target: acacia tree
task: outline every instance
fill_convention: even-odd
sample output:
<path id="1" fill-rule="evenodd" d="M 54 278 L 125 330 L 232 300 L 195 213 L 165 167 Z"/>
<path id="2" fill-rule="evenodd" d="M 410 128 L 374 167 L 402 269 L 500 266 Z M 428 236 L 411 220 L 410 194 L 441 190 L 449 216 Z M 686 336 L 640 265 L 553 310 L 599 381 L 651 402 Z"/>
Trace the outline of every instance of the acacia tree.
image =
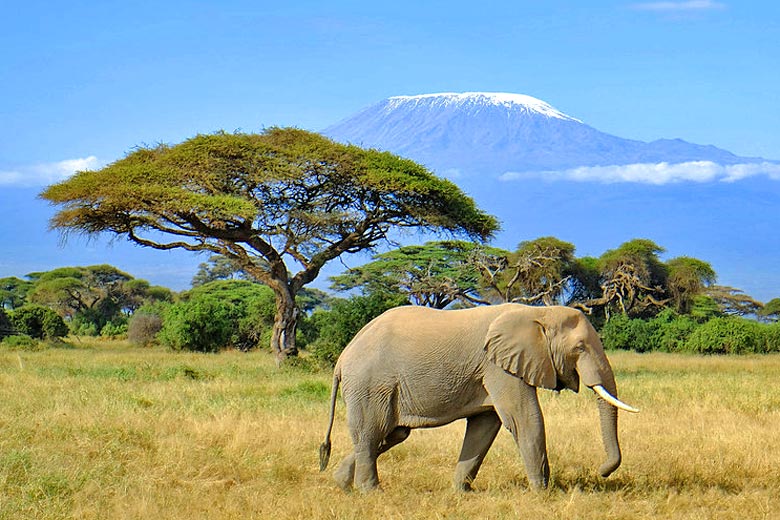
<path id="1" fill-rule="evenodd" d="M 211 255 L 207 261 L 199 264 L 198 269 L 192 280 L 191 284 L 194 288 L 211 282 L 220 280 L 247 279 L 246 274 L 242 271 L 241 266 L 229 258 L 219 255 Z"/>
<path id="2" fill-rule="evenodd" d="M 579 286 L 574 279 L 579 273 L 574 255 L 574 245 L 552 237 L 541 237 L 533 240 L 521 242 L 514 253 L 494 249 L 490 250 L 483 248 L 474 250 L 468 262 L 480 273 L 482 301 L 472 300 L 477 303 L 518 302 L 535 305 L 552 305 L 556 303 L 566 303 Z"/>
<path id="3" fill-rule="evenodd" d="M 28 292 L 32 289 L 33 283 L 28 280 L 24 280 L 14 277 L 7 277 L 0 279 L 0 309 L 14 309 L 20 307 L 26 303 Z"/>
<path id="4" fill-rule="evenodd" d="M 665 263 L 668 270 L 667 287 L 678 312 L 684 314 L 689 313 L 695 297 L 701 294 L 705 289 L 716 281 L 716 273 L 710 264 L 701 260 L 691 257 L 683 256 L 671 259 Z"/>
<path id="5" fill-rule="evenodd" d="M 166 250 L 177 248 L 220 254 L 237 262 L 245 273 L 269 286 L 276 296 L 276 311 L 271 346 L 279 361 L 296 354 L 295 333 L 298 316 L 295 297 L 302 287 L 314 280 L 327 262 L 341 255 L 374 247 L 394 228 L 412 228 L 429 231 L 444 231 L 484 241 L 499 228 L 496 219 L 477 208 L 473 200 L 448 181 L 437 177 L 422 166 L 392 154 L 336 143 L 315 133 L 290 128 L 271 128 L 259 134 L 223 133 L 200 135 L 173 146 L 140 147 L 125 157 L 97 171 L 82 171 L 69 179 L 46 189 L 41 196 L 61 207 L 51 221 L 52 228 L 89 233 L 110 232 L 143 246 Z"/>
<path id="6" fill-rule="evenodd" d="M 598 264 L 602 294 L 599 298 L 588 300 L 576 305 L 587 310 L 594 306 L 603 308 L 608 319 L 613 309 L 625 315 L 642 316 L 662 308 L 669 300 L 664 298 L 668 275 L 667 268 L 657 256 L 665 249 L 648 239 L 634 239 L 620 245 L 618 248 L 606 251 L 599 259 Z"/>
<path id="7" fill-rule="evenodd" d="M 575 273 L 575 245 L 553 237 L 541 237 L 534 240 L 526 241 L 520 243 L 516 252 L 513 256 L 514 274 L 522 294 L 515 299 L 530 304 L 541 303 L 547 306 L 563 302 L 564 295 Z"/>
<path id="8" fill-rule="evenodd" d="M 344 274 L 331 277 L 332 287 L 337 290 L 348 290 L 360 287 L 364 294 L 405 294 L 410 302 L 419 305 L 442 309 L 456 301 L 471 303 L 482 302 L 479 293 L 480 286 L 479 282 L 480 274 L 470 260 L 474 252 L 486 250 L 496 253 L 502 250 L 481 246 L 472 242 L 451 240 L 428 242 L 422 245 L 409 245 L 373 256 L 373 261 L 356 268 L 350 269 Z"/>
<path id="9" fill-rule="evenodd" d="M 778 321 L 780 318 L 780 298 L 773 298 L 764 304 L 762 309 L 758 313 L 761 318 L 766 320 L 773 321 Z"/>

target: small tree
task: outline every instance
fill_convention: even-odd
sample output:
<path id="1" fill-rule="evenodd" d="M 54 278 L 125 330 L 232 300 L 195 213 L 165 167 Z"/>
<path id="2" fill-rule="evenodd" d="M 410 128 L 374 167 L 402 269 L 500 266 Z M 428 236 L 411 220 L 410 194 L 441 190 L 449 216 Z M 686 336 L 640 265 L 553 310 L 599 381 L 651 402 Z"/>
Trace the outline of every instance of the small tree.
<path id="1" fill-rule="evenodd" d="M 689 313 L 693 304 L 695 297 L 703 293 L 705 289 L 716 281 L 716 273 L 709 263 L 693 258 L 684 256 L 671 259 L 665 263 L 668 270 L 667 287 L 678 313 Z"/>
<path id="2" fill-rule="evenodd" d="M 28 280 L 24 280 L 14 277 L 7 277 L 0 279 L 0 309 L 8 309 L 12 310 L 22 306 L 27 302 L 27 294 L 33 286 L 32 282 Z"/>
<path id="3" fill-rule="evenodd" d="M 235 306 L 229 302 L 212 297 L 202 297 L 173 305 L 168 309 L 163 319 L 163 325 L 158 337 L 163 344 L 174 350 L 190 350 L 202 352 L 216 352 L 228 345 L 235 321 Z"/>
<path id="4" fill-rule="evenodd" d="M 272 288 L 276 299 L 276 313 L 271 345 L 279 360 L 296 353 L 295 334 L 299 313 L 294 300 L 299 291 L 316 278 L 325 264 L 341 255 L 374 247 L 394 229 L 409 228 L 460 235 L 484 241 L 499 228 L 495 218 L 483 212 L 451 182 L 439 178 L 420 165 L 385 152 L 339 144 L 317 134 L 295 129 L 272 128 L 260 134 L 224 133 L 197 136 L 174 146 L 140 147 L 122 159 L 97 171 L 84 171 L 43 191 L 42 197 L 61 207 L 51 221 L 52 228 L 91 234 L 105 232 L 123 236 L 140 245 L 165 250 L 177 248 L 219 254 L 236 262 L 246 274 Z"/>
<path id="5" fill-rule="evenodd" d="M 68 333 L 68 327 L 60 316 L 53 309 L 39 305 L 30 304 L 21 307 L 15 310 L 11 316 L 11 321 L 14 328 L 19 334 L 24 334 L 36 339 L 52 339 L 66 336 Z"/>

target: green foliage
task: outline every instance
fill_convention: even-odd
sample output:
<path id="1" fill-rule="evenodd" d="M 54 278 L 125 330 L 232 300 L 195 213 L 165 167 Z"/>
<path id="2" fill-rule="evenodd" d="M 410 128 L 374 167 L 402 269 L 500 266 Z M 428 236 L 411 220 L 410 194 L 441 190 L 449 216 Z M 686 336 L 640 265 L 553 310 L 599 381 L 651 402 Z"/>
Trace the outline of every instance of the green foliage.
<path id="1" fill-rule="evenodd" d="M 705 287 L 716 282 L 716 273 L 710 264 L 695 258 L 684 256 L 671 259 L 666 262 L 668 273 L 667 286 L 668 292 L 672 297 L 677 311 L 681 313 L 689 312 L 695 297 L 702 293 Z"/>
<path id="2" fill-rule="evenodd" d="M 688 314 L 695 320 L 700 323 L 702 323 L 716 317 L 722 316 L 721 310 L 717 302 L 711 297 L 705 294 L 701 294 L 694 297 Z"/>
<path id="3" fill-rule="evenodd" d="M 645 352 L 653 350 L 653 342 L 652 340 L 654 328 L 647 320 L 639 319 L 633 319 L 623 314 L 619 314 L 612 317 L 607 321 L 602 330 L 602 341 L 606 349 L 615 349 L 634 350 L 638 352 Z"/>
<path id="4" fill-rule="evenodd" d="M 328 363 L 334 363 L 343 349 L 359 331 L 364 326 L 373 319 L 387 310 L 407 303 L 405 298 L 401 295 L 389 299 L 386 295 L 376 293 L 365 296 L 353 296 L 348 299 L 337 300 L 333 302 L 331 309 L 315 311 L 311 318 L 313 325 L 318 333 L 318 337 L 308 348 L 314 357 Z"/>
<path id="5" fill-rule="evenodd" d="M 30 304 L 21 307 L 15 310 L 11 315 L 11 322 L 14 328 L 19 334 L 23 334 L 36 339 L 65 337 L 68 333 L 68 327 L 60 316 L 50 308 L 39 305 Z"/>
<path id="6" fill-rule="evenodd" d="M 41 350 L 42 346 L 41 342 L 29 336 L 12 335 L 4 338 L 0 342 L 0 348 L 8 350 Z"/>
<path id="7" fill-rule="evenodd" d="M 61 315 L 69 319 L 70 327 L 74 334 L 95 336 L 102 333 L 103 329 L 108 325 L 106 332 L 112 335 L 120 334 L 122 326 L 128 315 L 145 303 L 151 301 L 172 301 L 172 294 L 169 289 L 150 285 L 146 280 L 136 279 L 112 266 L 103 264 L 84 267 L 65 267 L 46 272 L 28 275 L 32 280 L 32 287 L 28 296 L 31 302 L 45 305 L 54 309 Z"/>
<path id="8" fill-rule="evenodd" d="M 236 261 L 221 255 L 211 255 L 207 261 L 199 264 L 198 269 L 192 280 L 192 286 L 197 287 L 213 281 L 236 279 L 247 279 L 247 275 Z"/>
<path id="9" fill-rule="evenodd" d="M 602 301 L 598 303 L 607 307 L 608 314 L 621 313 L 637 317 L 652 315 L 659 310 L 662 304 L 659 300 L 663 295 L 667 280 L 667 268 L 660 260 L 658 255 L 666 250 L 649 239 L 634 239 L 620 245 L 618 248 L 606 251 L 598 260 L 602 291 Z"/>
<path id="10" fill-rule="evenodd" d="M 651 319 L 630 318 L 622 314 L 612 316 L 603 327 L 601 333 L 604 346 L 609 349 L 617 349 L 634 350 L 638 352 L 660 351 L 673 352 L 683 350 L 687 340 L 697 326 L 696 322 L 688 316 L 679 315 L 670 309 L 666 309 Z"/>
<path id="11" fill-rule="evenodd" d="M 517 251 L 510 258 L 510 264 L 514 265 L 513 269 L 509 271 L 516 282 L 519 300 L 530 304 L 539 303 L 550 305 L 556 303 L 565 303 L 562 299 L 567 290 L 567 283 L 577 271 L 575 267 L 575 245 L 550 236 L 519 243 Z"/>
<path id="12" fill-rule="evenodd" d="M 247 350 L 254 348 L 261 342 L 270 338 L 269 334 L 274 322 L 276 307 L 275 296 L 269 287 L 245 280 L 218 280 L 194 288 L 181 295 L 181 301 L 170 306 L 163 316 L 163 325 L 158 337 L 162 343 L 176 350 L 180 349 L 213 352 L 229 347 Z M 152 319 L 143 317 L 138 326 L 138 342 L 149 344 L 148 332 L 139 329 L 153 327 Z M 208 312 L 215 312 L 213 317 L 208 317 Z"/>
<path id="13" fill-rule="evenodd" d="M 229 302 L 212 297 L 206 296 L 171 305 L 164 317 L 164 325 L 157 336 L 162 344 L 174 350 L 188 350 L 202 352 L 217 352 L 227 346 L 232 332 L 235 319 L 235 306 Z"/>
<path id="14" fill-rule="evenodd" d="M 780 352 L 780 324 L 764 324 L 751 320 L 738 317 L 717 317 L 700 324 L 691 316 L 677 314 L 668 308 L 652 319 L 631 319 L 624 315 L 613 316 L 604 326 L 601 332 L 604 347 L 612 349 L 628 349 L 640 352 L 654 351 L 677 352 L 686 352 L 702 354 L 738 354 Z"/>
<path id="15" fill-rule="evenodd" d="M 765 343 L 765 352 L 780 352 L 780 323 L 772 323 L 774 324 L 764 326 L 763 328 Z"/>
<path id="16" fill-rule="evenodd" d="M 33 286 L 32 282 L 13 277 L 8 277 L 0 279 L 0 309 L 14 309 L 23 306 L 27 300 L 27 294 Z"/>
<path id="17" fill-rule="evenodd" d="M 759 314 L 762 318 L 774 321 L 780 320 L 780 298 L 774 298 L 764 304 L 762 308 L 759 312 Z"/>
<path id="18" fill-rule="evenodd" d="M 765 352 L 766 346 L 762 325 L 751 320 L 732 317 L 722 317 L 713 319 L 699 326 L 690 336 L 684 347 L 686 351 L 707 354 L 734 354 L 757 353 Z"/>
<path id="19" fill-rule="evenodd" d="M 373 261 L 356 268 L 351 269 L 345 274 L 331 277 L 332 287 L 341 291 L 359 288 L 364 295 L 377 293 L 391 295 L 402 293 L 406 295 L 409 303 L 442 309 L 459 299 L 469 299 L 478 296 L 480 275 L 475 265 L 470 261 L 475 252 L 484 247 L 470 242 L 450 240 L 428 242 L 422 245 L 406 246 L 373 256 Z M 486 248 L 493 252 L 501 251 L 493 248 Z"/>
<path id="20" fill-rule="evenodd" d="M 690 317 L 685 315 L 678 315 L 670 309 L 666 309 L 658 314 L 654 319 L 649 322 L 653 324 L 652 341 L 652 346 L 654 350 L 658 350 L 666 352 L 673 352 L 682 351 L 689 337 L 694 331 L 698 327 L 698 323 Z"/>
<path id="21" fill-rule="evenodd" d="M 128 332 L 128 319 L 123 316 L 105 324 L 99 334 L 104 337 L 115 338 L 126 336 Z"/>

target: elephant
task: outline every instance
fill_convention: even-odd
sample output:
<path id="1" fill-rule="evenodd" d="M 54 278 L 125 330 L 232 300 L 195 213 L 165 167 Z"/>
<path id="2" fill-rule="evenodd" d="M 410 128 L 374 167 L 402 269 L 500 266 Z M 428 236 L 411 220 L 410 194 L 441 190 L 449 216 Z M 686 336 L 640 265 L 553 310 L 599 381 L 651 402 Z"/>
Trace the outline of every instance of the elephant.
<path id="1" fill-rule="evenodd" d="M 563 306 L 538 307 L 511 303 L 454 310 L 439 310 L 415 305 L 392 308 L 363 327 L 346 347 L 335 364 L 327 433 L 319 451 L 321 472 L 328 468 L 338 389 L 341 384 L 349 431 L 354 449 L 339 465 L 333 476 L 341 489 L 367 491 L 378 488 L 377 456 L 406 440 L 412 429 L 436 427 L 466 418 L 467 424 L 453 482 L 457 490 L 469 492 L 482 463 L 502 424 L 512 435 L 521 455 L 531 488 L 544 489 L 549 485 L 549 471 L 544 420 L 537 396 L 537 388 L 578 391 L 580 382 L 597 393 L 602 439 L 607 458 L 599 469 L 600 476 L 607 477 L 622 463 L 617 431 L 617 408 L 632 412 L 639 410 L 618 400 L 614 375 L 596 330 L 581 311 Z"/>

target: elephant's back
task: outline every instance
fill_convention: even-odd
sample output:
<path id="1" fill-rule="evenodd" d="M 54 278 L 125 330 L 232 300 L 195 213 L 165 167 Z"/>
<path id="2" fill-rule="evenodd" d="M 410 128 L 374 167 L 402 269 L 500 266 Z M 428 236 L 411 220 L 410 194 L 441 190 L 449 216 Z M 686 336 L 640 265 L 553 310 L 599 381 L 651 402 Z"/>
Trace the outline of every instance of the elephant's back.
<path id="1" fill-rule="evenodd" d="M 429 363 L 437 363 L 455 358 L 462 363 L 465 356 L 481 357 L 485 335 L 494 316 L 498 314 L 500 305 L 458 310 L 440 310 L 418 306 L 404 306 L 389 310 L 373 320 L 360 331 L 344 350 L 340 359 L 341 366 L 347 369 L 351 366 L 375 363 L 394 367 L 398 370 L 413 370 Z"/>

